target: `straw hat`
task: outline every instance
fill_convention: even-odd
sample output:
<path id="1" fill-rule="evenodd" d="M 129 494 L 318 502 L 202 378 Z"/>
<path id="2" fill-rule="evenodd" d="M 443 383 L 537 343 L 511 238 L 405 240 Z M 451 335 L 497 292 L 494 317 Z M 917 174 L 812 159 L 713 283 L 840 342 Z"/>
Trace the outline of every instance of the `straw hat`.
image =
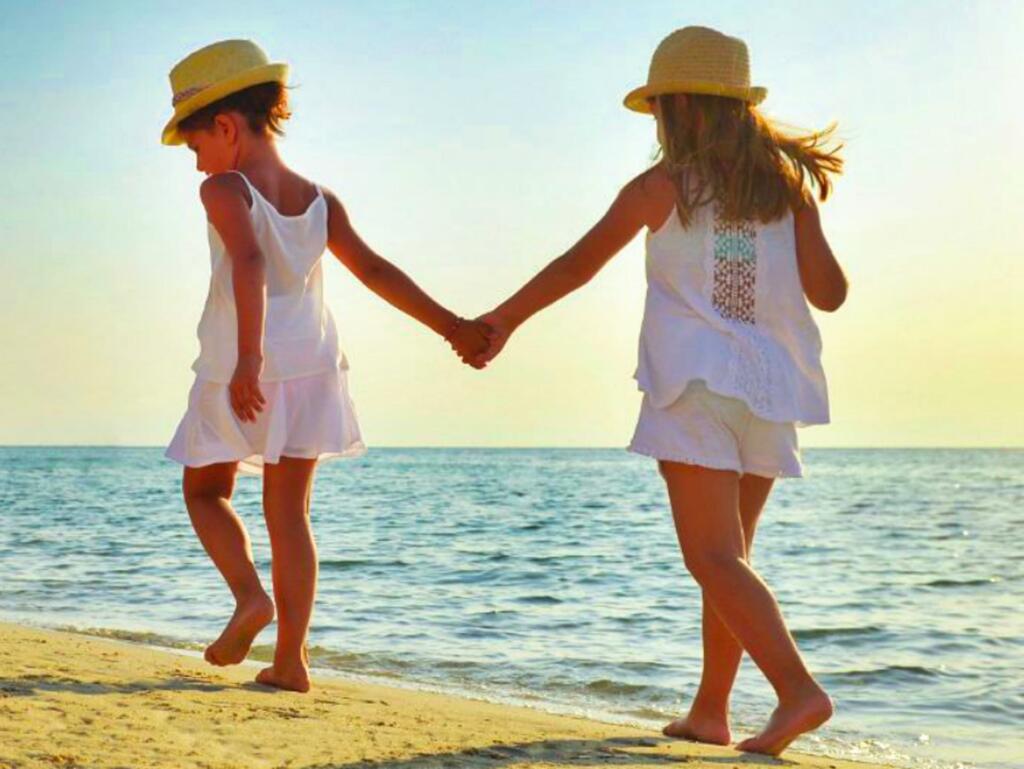
<path id="1" fill-rule="evenodd" d="M 638 112 L 650 114 L 647 98 L 670 93 L 694 93 L 731 97 L 758 104 L 766 97 L 766 88 L 750 86 L 748 49 L 743 41 L 706 27 L 692 26 L 674 31 L 659 44 L 651 60 L 647 84 L 631 91 L 624 99 L 625 107 Z"/>
<path id="2" fill-rule="evenodd" d="M 177 125 L 184 119 L 198 110 L 230 94 L 254 85 L 266 82 L 286 82 L 289 65 L 282 63 L 271 63 L 261 48 L 252 41 L 239 39 L 221 41 L 202 48 L 188 55 L 172 69 L 169 76 L 173 94 L 172 103 L 174 114 L 162 131 L 162 143 L 172 145 L 184 143 L 184 139 L 177 130 Z"/>

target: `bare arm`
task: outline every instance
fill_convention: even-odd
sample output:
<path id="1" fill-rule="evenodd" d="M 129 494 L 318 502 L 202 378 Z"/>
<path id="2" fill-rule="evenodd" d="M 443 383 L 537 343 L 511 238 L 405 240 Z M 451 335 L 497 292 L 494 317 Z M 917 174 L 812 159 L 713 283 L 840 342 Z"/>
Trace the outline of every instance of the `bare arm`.
<path id="1" fill-rule="evenodd" d="M 238 362 L 229 389 L 234 410 L 243 421 L 255 421 L 255 412 L 261 411 L 265 401 L 259 388 L 259 377 L 262 372 L 264 323 L 266 304 L 266 286 L 265 257 L 260 249 L 252 228 L 248 203 L 241 189 L 241 181 L 231 174 L 217 174 L 206 179 L 200 186 L 200 196 L 207 213 L 207 218 L 217 231 L 224 244 L 232 266 L 232 281 L 237 318 Z"/>
<path id="2" fill-rule="evenodd" d="M 569 250 L 552 261 L 518 291 L 486 317 L 496 319 L 509 334 L 533 315 L 589 282 L 611 258 L 630 242 L 647 222 L 648 199 L 642 178 L 638 177 L 624 188 L 601 219 Z"/>
<path id="3" fill-rule="evenodd" d="M 653 188 L 664 187 L 664 179 L 660 179 L 656 168 L 639 176 L 623 188 L 603 217 L 569 250 L 552 261 L 512 296 L 490 313 L 480 317 L 491 328 L 489 348 L 474 359 L 475 365 L 484 365 L 501 351 L 512 332 L 533 315 L 589 282 L 614 255 L 630 242 L 644 225 L 651 225 L 652 209 L 656 209 L 657 191 L 653 195 L 649 183 L 654 182 Z"/>
<path id="4" fill-rule="evenodd" d="M 464 359 L 486 348 L 487 340 L 483 324 L 463 323 L 453 332 L 459 317 L 435 301 L 398 267 L 376 253 L 361 239 L 352 226 L 345 210 L 334 194 L 325 189 L 324 194 L 328 204 L 329 217 L 328 228 L 328 247 L 340 262 L 358 279 L 372 291 L 396 308 L 419 321 L 447 339 Z"/>
<path id="5" fill-rule="evenodd" d="M 835 258 L 822 230 L 819 213 L 812 199 L 795 213 L 796 248 L 799 273 L 804 292 L 809 302 L 818 309 L 830 312 L 837 310 L 844 302 L 847 295 L 848 283 L 840 265 Z"/>

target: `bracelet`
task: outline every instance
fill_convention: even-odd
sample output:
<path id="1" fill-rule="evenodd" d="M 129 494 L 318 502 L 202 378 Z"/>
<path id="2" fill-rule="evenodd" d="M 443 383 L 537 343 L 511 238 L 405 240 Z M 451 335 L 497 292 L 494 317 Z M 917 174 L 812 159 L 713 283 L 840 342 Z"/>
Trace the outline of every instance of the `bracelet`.
<path id="1" fill-rule="evenodd" d="M 464 321 L 463 317 L 456 316 L 455 320 L 448 331 L 443 335 L 445 340 L 450 343 L 452 337 L 460 327 Z"/>

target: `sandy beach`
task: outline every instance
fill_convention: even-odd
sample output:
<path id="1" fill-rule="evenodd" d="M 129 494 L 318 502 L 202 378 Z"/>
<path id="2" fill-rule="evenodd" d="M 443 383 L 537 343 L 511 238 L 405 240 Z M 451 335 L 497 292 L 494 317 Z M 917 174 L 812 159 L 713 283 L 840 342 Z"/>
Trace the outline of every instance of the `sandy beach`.
<path id="1" fill-rule="evenodd" d="M 133 644 L 70 633 L 0 623 L 0 769 L 47 767 L 260 769 L 274 767 L 330 768 L 379 766 L 394 769 L 464 768 L 487 769 L 518 765 L 646 767 L 687 763 L 695 769 L 756 765 L 847 769 L 877 766 L 786 752 L 782 759 L 740 754 L 732 750 L 668 740 L 654 732 L 445 695 L 332 679 L 315 679 L 313 691 L 304 695 L 271 690 L 252 683 L 254 667 L 214 668 L 192 657 Z"/>

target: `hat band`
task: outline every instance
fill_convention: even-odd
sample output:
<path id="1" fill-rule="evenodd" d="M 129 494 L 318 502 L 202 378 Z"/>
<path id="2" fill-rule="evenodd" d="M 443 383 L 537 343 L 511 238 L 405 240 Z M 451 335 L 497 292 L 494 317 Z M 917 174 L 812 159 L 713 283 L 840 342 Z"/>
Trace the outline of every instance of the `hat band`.
<path id="1" fill-rule="evenodd" d="M 188 99 L 209 87 L 209 83 L 204 85 L 193 86 L 175 93 L 172 98 L 172 107 L 176 107 L 180 103 Z"/>

